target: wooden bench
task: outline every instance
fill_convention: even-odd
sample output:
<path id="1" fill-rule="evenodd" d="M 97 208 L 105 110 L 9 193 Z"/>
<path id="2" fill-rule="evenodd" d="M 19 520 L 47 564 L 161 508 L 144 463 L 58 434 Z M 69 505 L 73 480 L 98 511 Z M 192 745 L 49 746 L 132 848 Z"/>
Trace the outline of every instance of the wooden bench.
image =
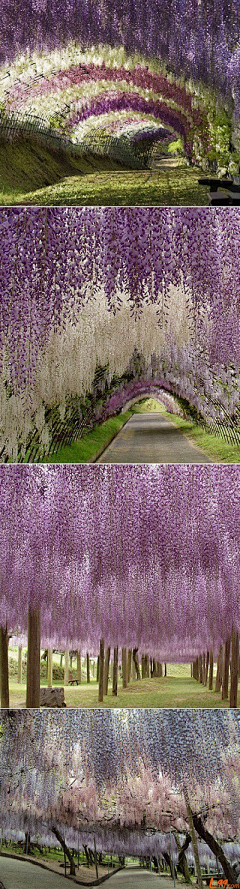
<path id="1" fill-rule="evenodd" d="M 45 688 L 45 687 L 40 689 L 40 707 L 67 707 L 64 699 L 64 687 L 55 687 Z"/>
<path id="2" fill-rule="evenodd" d="M 75 685 L 73 684 L 79 685 L 79 681 L 76 677 L 75 679 L 72 674 L 69 674 L 68 684 L 71 685 Z"/>
<path id="3" fill-rule="evenodd" d="M 208 186 L 210 190 L 210 202 L 212 206 L 216 205 L 240 206 L 240 184 L 235 183 L 230 179 L 219 179 L 210 177 L 198 179 L 199 184 L 202 185 Z M 221 191 L 226 193 L 221 193 Z"/>

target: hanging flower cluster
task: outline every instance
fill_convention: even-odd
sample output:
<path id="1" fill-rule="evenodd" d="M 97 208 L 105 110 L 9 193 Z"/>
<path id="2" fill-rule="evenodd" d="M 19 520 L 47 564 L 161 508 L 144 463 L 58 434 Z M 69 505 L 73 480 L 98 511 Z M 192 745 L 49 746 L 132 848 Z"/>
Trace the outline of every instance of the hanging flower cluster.
<path id="1" fill-rule="evenodd" d="M 154 385 L 186 399 L 207 422 L 234 429 L 239 423 L 239 370 L 240 364 L 239 313 L 240 273 L 239 268 L 240 234 L 239 216 L 236 210 L 140 208 L 70 209 L 3 209 L 1 217 L 0 328 L 0 397 L 1 459 L 22 459 L 31 449 L 32 436 L 37 443 L 36 459 L 49 450 L 53 443 L 51 411 L 57 409 L 58 443 L 80 436 L 84 426 L 111 415 L 135 394 L 128 386 L 146 387 L 146 393 Z"/>
<path id="2" fill-rule="evenodd" d="M 116 48 L 115 54 L 107 47 L 84 50 L 79 46 L 73 50 L 72 44 L 63 51 L 62 56 L 57 52 L 20 56 L 9 66 L 4 66 L 0 80 L 0 98 L 8 115 L 13 113 L 27 122 L 34 115 L 36 127 L 49 126 L 68 136 L 73 142 L 82 143 L 85 135 L 94 132 L 94 140 L 110 130 L 112 117 L 117 123 L 119 114 L 124 114 L 127 119 L 131 114 L 145 117 L 145 125 L 152 120 L 168 127 L 168 139 L 174 138 L 174 133 L 181 137 L 188 157 L 206 157 L 216 141 L 212 128 L 213 118 L 209 111 L 209 97 L 199 95 L 199 91 L 191 85 L 187 88 L 178 80 L 164 72 L 158 64 L 126 55 L 125 50 Z M 131 136 L 125 126 L 124 133 L 131 143 Z M 215 102 L 211 96 L 210 105 Z"/>
<path id="3" fill-rule="evenodd" d="M 164 59 L 175 71 L 205 82 L 209 82 L 229 94 L 229 66 L 232 62 L 232 76 L 237 77 L 239 56 L 238 47 L 240 28 L 240 16 L 238 0 L 223 4 L 221 0 L 213 0 L 210 6 L 207 0 L 170 0 L 167 7 L 163 0 L 143 0 L 141 7 L 127 0 L 111 3 L 107 0 L 102 0 L 101 5 L 91 0 L 69 0 L 67 7 L 64 0 L 25 0 L 20 15 L 17 0 L 4 0 L 2 11 L 2 58 L 9 59 L 26 49 L 63 47 L 71 40 L 82 42 L 82 47 L 103 44 L 107 44 L 111 47 L 123 45 L 128 52 L 140 52 L 150 57 Z"/>
<path id="4" fill-rule="evenodd" d="M 239 718 L 234 712 L 145 710 L 129 711 L 72 711 L 63 714 L 60 722 L 55 713 L 20 713 L 3 716 L 3 735 L 0 746 L 2 814 L 2 830 L 14 832 L 28 830 L 46 836 L 51 844 L 51 831 L 56 823 L 73 847 L 92 845 L 94 836 L 99 850 L 138 855 L 161 854 L 169 850 L 169 832 L 186 834 L 189 828 L 184 791 L 188 793 L 192 811 L 204 819 L 205 826 L 218 839 L 224 840 L 227 854 L 233 857 L 240 843 L 228 851 L 228 841 L 239 837 Z M 205 843 L 201 851 L 203 860 L 212 855 Z M 177 862 L 177 846 L 173 838 L 173 855 Z"/>
<path id="5" fill-rule="evenodd" d="M 0 625 L 8 627 L 10 632 L 26 633 L 28 606 L 41 606 L 42 645 L 98 652 L 100 639 L 104 638 L 106 646 L 137 648 L 160 661 L 192 661 L 200 652 L 212 650 L 217 654 L 221 645 L 231 635 L 232 627 L 240 630 L 239 569 L 239 467 L 235 466 L 95 466 L 10 466 L 0 476 L 0 514 L 1 528 L 0 551 L 1 580 Z"/>

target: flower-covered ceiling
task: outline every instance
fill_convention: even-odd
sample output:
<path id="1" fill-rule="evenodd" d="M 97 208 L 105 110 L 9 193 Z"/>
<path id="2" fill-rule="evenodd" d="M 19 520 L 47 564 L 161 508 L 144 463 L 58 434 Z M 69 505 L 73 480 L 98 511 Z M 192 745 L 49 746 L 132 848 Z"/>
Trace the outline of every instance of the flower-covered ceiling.
<path id="1" fill-rule="evenodd" d="M 31 450 L 31 439 L 37 436 L 37 459 L 49 450 L 53 438 L 49 410 L 58 408 L 58 442 L 80 436 L 86 425 L 106 418 L 118 410 L 131 398 L 154 387 L 163 388 L 188 401 L 208 424 L 221 424 L 227 429 L 239 429 L 239 272 L 240 226 L 237 210 L 143 208 L 39 209 L 2 210 L 1 217 L 0 342 L 0 397 L 1 459 L 23 459 Z"/>
<path id="2" fill-rule="evenodd" d="M 0 475 L 1 573 L 0 625 L 13 633 L 26 634 L 29 605 L 41 608 L 42 645 L 48 647 L 67 647 L 97 654 L 101 637 L 109 647 L 136 647 L 160 661 L 191 661 L 202 652 L 211 650 L 217 655 L 221 646 L 231 635 L 232 629 L 240 630 L 239 567 L 239 466 L 86 466 L 15 466 L 5 467 Z"/>

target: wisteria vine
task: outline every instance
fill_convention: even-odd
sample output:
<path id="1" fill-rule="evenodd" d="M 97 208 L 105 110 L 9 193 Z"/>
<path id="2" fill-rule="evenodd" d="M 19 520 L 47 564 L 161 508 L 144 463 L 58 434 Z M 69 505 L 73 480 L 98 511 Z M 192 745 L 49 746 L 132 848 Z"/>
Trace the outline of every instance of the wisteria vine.
<path id="1" fill-rule="evenodd" d="M 56 823 L 72 848 L 86 844 L 91 847 L 94 837 L 99 850 L 138 855 L 162 855 L 169 850 L 169 835 L 171 830 L 182 838 L 189 830 L 184 790 L 188 793 L 193 814 L 203 818 L 206 828 L 225 844 L 224 849 L 231 858 L 239 850 L 239 713 L 219 711 L 167 711 L 145 710 L 92 712 L 71 710 L 59 720 L 55 713 L 3 713 L 2 727 L 3 735 L 0 744 L 1 786 L 1 825 L 4 835 L 16 835 L 19 831 L 28 830 L 54 843 L 53 831 Z M 203 861 L 211 860 L 211 849 L 205 844 L 198 849 Z M 173 856 L 177 862 L 177 848 L 174 842 Z M 229 847 L 229 840 L 235 841 L 235 848 Z M 194 853 L 190 846 L 190 861 Z"/>
<path id="2" fill-rule="evenodd" d="M 223 426 L 226 433 L 239 429 L 239 309 L 240 275 L 239 269 L 240 229 L 238 213 L 234 210 L 120 208 L 92 209 L 38 209 L 3 210 L 1 216 L 0 325 L 0 396 L 1 460 L 21 460 L 31 452 L 33 439 L 37 460 L 57 443 L 79 437 L 84 427 L 113 414 L 140 390 L 157 386 L 188 401 L 208 425 Z M 53 431 L 53 413 L 57 416 L 57 437 Z"/>
<path id="3" fill-rule="evenodd" d="M 217 656 L 220 646 L 231 636 L 232 628 L 240 630 L 239 569 L 239 467 L 235 466 L 87 466 L 50 467 L 8 466 L 0 476 L 0 516 L 1 526 L 0 549 L 1 580 L 0 625 L 12 633 L 26 634 L 28 607 L 41 607 L 42 646 L 88 651 L 97 654 L 101 637 L 109 647 L 137 647 L 158 661 L 193 661 L 201 652 L 212 650 Z"/>

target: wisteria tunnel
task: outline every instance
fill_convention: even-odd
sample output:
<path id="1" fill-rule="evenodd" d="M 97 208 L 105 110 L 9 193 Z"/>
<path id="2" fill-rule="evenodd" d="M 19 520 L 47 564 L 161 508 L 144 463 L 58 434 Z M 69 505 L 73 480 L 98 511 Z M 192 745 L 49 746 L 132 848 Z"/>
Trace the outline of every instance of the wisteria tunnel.
<path id="1" fill-rule="evenodd" d="M 125 404 L 143 394 L 159 393 L 168 410 L 173 411 L 182 406 L 193 414 L 202 425 L 235 444 L 239 444 L 239 356 L 239 273 L 240 227 L 238 211 L 233 209 L 71 208 L 24 209 L 2 209 L 0 224 L 2 249 L 0 308 L 0 451 L 2 463 L 11 460 L 36 462 L 58 451 L 59 447 L 80 438 L 84 431 L 119 413 Z"/>
<path id="2" fill-rule="evenodd" d="M 236 707 L 238 688 L 240 611 L 239 586 L 239 470 L 238 466 L 80 466 L 16 466 L 6 466 L 0 475 L 1 559 L 1 684 L 2 706 L 9 706 L 8 641 L 18 646 L 20 657 L 23 646 L 27 647 L 27 706 L 40 706 L 40 649 L 47 649 L 49 660 L 48 685 L 52 685 L 52 649 L 65 651 L 65 668 L 68 664 L 70 651 L 78 652 L 78 678 L 80 682 L 81 656 L 98 658 L 98 692 L 100 703 L 108 692 L 110 661 L 113 696 L 118 694 L 118 663 L 122 665 L 123 688 L 141 676 L 149 676 L 150 662 L 152 676 L 162 677 L 162 662 L 192 663 L 192 686 L 198 681 L 213 688 L 213 668 L 217 663 L 216 690 L 222 689 L 222 699 Z M 231 682 L 229 688 L 229 669 L 231 661 Z"/>
<path id="3" fill-rule="evenodd" d="M 58 719 L 55 713 L 35 712 L 3 711 L 0 751 L 2 810 L 2 831 L 5 841 L 14 840 L 20 845 L 27 834 L 29 844 L 63 847 L 69 861 L 71 874 L 77 873 L 80 852 L 86 851 L 96 862 L 111 852 L 119 856 L 118 865 L 124 866 L 127 855 L 141 862 L 154 861 L 156 873 L 163 874 L 166 861 L 190 883 L 190 873 L 195 871 L 199 885 L 203 886 L 200 874 L 216 867 L 216 856 L 222 877 L 235 884 L 239 878 L 239 776 L 239 712 L 210 711 L 146 710 L 91 712 L 71 710 Z"/>
<path id="4" fill-rule="evenodd" d="M 155 156 L 165 156 L 175 150 L 184 156 L 189 164 L 216 172 L 224 168 L 234 174 L 238 174 L 240 155 L 239 128 L 239 101 L 240 17 L 238 0 L 228 2 L 201 0 L 172 0 L 167 4 L 162 0 L 145 0 L 140 4 L 127 0 L 111 3 L 107 0 L 69 0 L 68 5 L 57 0 L 24 0 L 20 15 L 17 0 L 4 0 L 1 27 L 0 105 L 1 109 L 0 136 L 10 144 L 25 137 L 37 140 L 59 151 L 67 151 L 83 158 L 97 156 L 132 169 L 143 169 L 152 165 Z M 88 172 L 95 169 L 89 163 Z"/>

